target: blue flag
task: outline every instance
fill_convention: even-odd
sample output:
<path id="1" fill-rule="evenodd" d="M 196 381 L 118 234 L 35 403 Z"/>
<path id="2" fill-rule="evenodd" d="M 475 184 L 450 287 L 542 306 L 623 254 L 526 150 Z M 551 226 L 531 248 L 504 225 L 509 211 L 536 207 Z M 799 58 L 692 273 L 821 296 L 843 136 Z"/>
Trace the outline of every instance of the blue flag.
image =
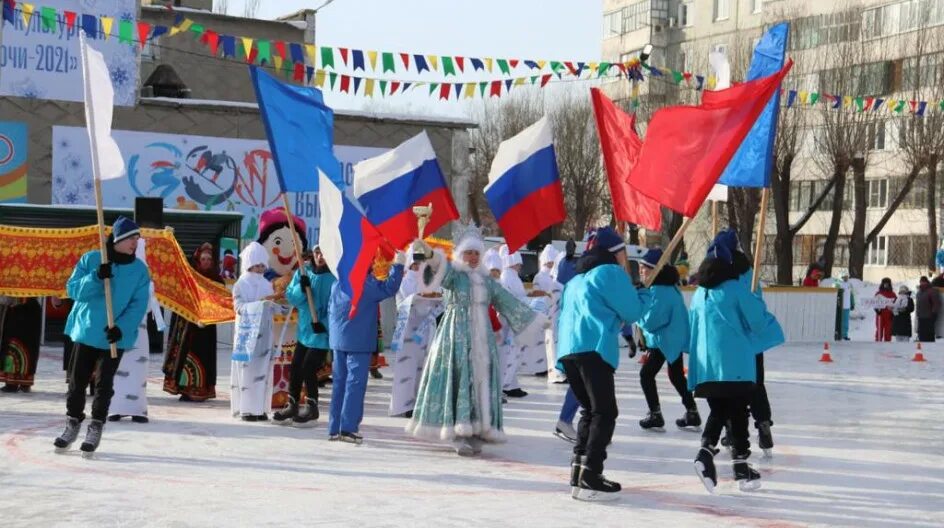
<path id="1" fill-rule="evenodd" d="M 780 91 L 778 91 L 768 103 L 737 151 L 719 180 L 720 184 L 737 187 L 769 187 L 770 177 L 773 159 L 773 149 L 779 112 Z M 778 73 L 784 64 L 787 38 L 789 30 L 789 23 L 783 22 L 772 27 L 765 33 L 755 48 L 747 77 L 748 81 Z"/>
<path id="2" fill-rule="evenodd" d="M 342 189 L 344 184 L 341 166 L 333 153 L 333 111 L 325 105 L 321 91 L 315 88 L 283 83 L 256 67 L 251 67 L 251 75 L 282 192 L 313 192 L 318 190 L 319 170 Z"/>

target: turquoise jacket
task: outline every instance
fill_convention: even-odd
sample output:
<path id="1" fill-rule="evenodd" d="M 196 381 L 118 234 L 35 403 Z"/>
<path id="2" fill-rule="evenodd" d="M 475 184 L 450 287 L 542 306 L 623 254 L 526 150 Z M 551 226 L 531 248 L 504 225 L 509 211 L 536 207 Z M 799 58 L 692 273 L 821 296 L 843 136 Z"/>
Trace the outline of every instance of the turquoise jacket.
<path id="1" fill-rule="evenodd" d="M 98 268 L 101 263 L 101 251 L 95 250 L 82 255 L 66 285 L 67 294 L 75 303 L 66 321 L 65 332 L 74 342 L 100 349 L 110 349 L 106 335 L 107 319 L 104 289 L 104 282 L 97 277 Z M 116 326 L 122 331 L 122 339 L 116 344 L 119 349 L 128 350 L 134 347 L 140 325 L 147 311 L 150 293 L 150 279 L 147 266 L 139 258 L 130 263 L 111 266 L 113 276 L 110 281 L 113 311 Z"/>
<path id="2" fill-rule="evenodd" d="M 297 341 L 309 348 L 329 350 L 329 333 L 315 334 L 312 328 L 310 312 L 306 294 L 300 284 L 301 270 L 296 270 L 285 292 L 286 298 L 298 311 Z M 311 284 L 312 296 L 318 321 L 328 328 L 329 324 L 329 305 L 332 285 L 337 281 L 331 273 L 315 274 L 306 264 L 305 268 Z"/>
<path id="3" fill-rule="evenodd" d="M 648 347 L 660 350 L 670 364 L 675 362 L 683 352 L 688 352 L 690 334 L 689 317 L 682 294 L 676 286 L 662 285 L 654 285 L 649 290 L 652 296 L 643 308 L 642 315 L 638 323 L 642 330 Z"/>
<path id="4" fill-rule="evenodd" d="M 637 292 L 626 272 L 619 265 L 605 264 L 594 268 L 585 273 L 576 275 L 565 286 L 559 320 L 559 341 L 557 351 L 558 367 L 561 359 L 571 355 L 594 352 L 600 354 L 605 361 L 616 370 L 619 363 L 619 351 L 618 336 L 624 323 L 635 323 L 642 314 L 641 294 L 647 297 L 649 293 Z"/>
<path id="5" fill-rule="evenodd" d="M 756 354 L 762 354 L 766 351 L 777 346 L 782 345 L 785 341 L 785 336 L 782 329 L 776 317 L 767 310 L 766 304 L 763 298 L 762 288 L 759 285 L 756 291 L 752 293 L 762 302 L 765 313 L 766 322 L 762 330 L 752 335 L 752 339 L 755 345 Z M 750 290 L 752 279 L 752 270 L 748 270 L 739 277 L 738 281 Z"/>
<path id="6" fill-rule="evenodd" d="M 690 334 L 688 387 L 693 390 L 703 383 L 720 382 L 756 382 L 755 357 L 758 348 L 753 334 L 760 334 L 768 325 L 767 313 L 763 300 L 750 292 L 750 286 L 739 280 L 728 280 L 710 289 L 699 287 L 694 294 L 689 308 Z"/>

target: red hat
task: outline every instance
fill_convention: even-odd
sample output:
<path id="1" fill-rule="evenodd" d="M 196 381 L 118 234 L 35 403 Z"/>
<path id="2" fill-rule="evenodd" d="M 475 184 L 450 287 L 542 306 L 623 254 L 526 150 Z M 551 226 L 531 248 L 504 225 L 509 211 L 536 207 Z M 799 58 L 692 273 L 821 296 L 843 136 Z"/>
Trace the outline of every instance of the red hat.
<path id="1" fill-rule="evenodd" d="M 259 224 L 259 233 L 258 242 L 263 242 L 279 224 L 288 226 L 288 218 L 284 208 L 274 208 L 262 213 Z M 306 225 L 304 220 L 297 216 L 293 215 L 294 224 L 300 237 L 305 241 Z"/>

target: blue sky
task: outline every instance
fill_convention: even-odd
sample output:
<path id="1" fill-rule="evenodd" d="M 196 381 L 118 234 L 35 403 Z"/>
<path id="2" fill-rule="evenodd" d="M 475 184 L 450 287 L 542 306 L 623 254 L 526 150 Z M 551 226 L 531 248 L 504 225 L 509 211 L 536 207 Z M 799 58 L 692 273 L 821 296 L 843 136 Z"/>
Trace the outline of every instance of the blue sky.
<path id="1" fill-rule="evenodd" d="M 336 0 L 317 14 L 317 44 L 353 48 L 431 54 L 554 60 L 599 61 L 601 46 L 602 0 Z M 339 108 L 362 109 L 458 116 L 465 115 L 465 105 L 457 102 L 439 102 L 426 91 L 386 99 L 380 102 L 325 91 L 328 103 Z M 273 18 L 302 9 L 319 7 L 324 0 L 263 0 L 258 17 Z M 403 80 L 435 80 L 441 76 L 421 77 L 413 72 L 402 72 L 395 76 Z M 242 14 L 244 0 L 229 0 L 231 14 Z"/>

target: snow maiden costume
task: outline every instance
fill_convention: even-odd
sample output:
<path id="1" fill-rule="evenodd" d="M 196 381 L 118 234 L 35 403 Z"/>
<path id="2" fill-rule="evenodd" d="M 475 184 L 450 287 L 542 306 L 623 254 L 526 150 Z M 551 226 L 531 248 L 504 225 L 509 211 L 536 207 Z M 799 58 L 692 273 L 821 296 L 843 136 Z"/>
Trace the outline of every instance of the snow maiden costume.
<path id="1" fill-rule="evenodd" d="M 481 263 L 472 268 L 463 258 L 467 252 L 484 254 L 484 244 L 480 230 L 470 225 L 458 236 L 451 263 L 439 252 L 434 253 L 430 265 L 440 278 L 444 296 L 445 311 L 434 339 L 422 375 L 413 416 L 405 430 L 416 437 L 454 441 L 458 455 L 468 456 L 479 452 L 480 442 L 502 442 L 506 439 L 503 431 L 501 379 L 502 369 L 489 315 L 489 304 L 494 305 L 512 328 L 522 331 L 532 325 L 543 325 L 545 319 L 518 300 L 488 275 L 488 270 Z"/>

